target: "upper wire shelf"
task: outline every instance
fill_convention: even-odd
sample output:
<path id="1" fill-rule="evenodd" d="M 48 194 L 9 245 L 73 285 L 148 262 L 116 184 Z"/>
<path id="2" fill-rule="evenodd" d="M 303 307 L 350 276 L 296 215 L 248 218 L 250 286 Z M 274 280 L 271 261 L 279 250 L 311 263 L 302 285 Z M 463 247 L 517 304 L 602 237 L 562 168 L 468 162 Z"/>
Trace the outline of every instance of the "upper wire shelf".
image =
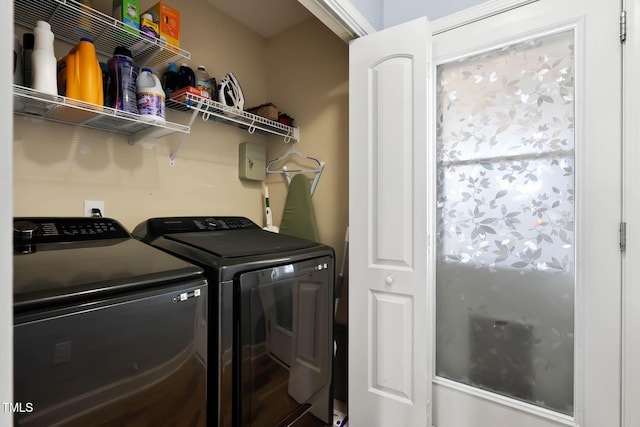
<path id="1" fill-rule="evenodd" d="M 163 68 L 170 62 L 177 62 L 189 60 L 191 56 L 189 52 L 174 46 L 163 43 L 158 39 L 152 39 L 143 35 L 133 34 L 127 30 L 133 28 L 110 16 L 81 4 L 74 0 L 14 0 L 14 22 L 19 25 L 34 29 L 37 21 L 41 20 L 49 23 L 56 38 L 75 45 L 79 42 L 82 37 L 88 37 L 92 39 L 95 45 L 97 53 L 108 57 L 112 56 L 117 46 L 125 46 L 132 52 L 133 58 L 137 65 L 141 67 L 146 67 L 156 70 Z"/>
<path id="2" fill-rule="evenodd" d="M 143 121 L 139 115 L 126 112 L 108 107 L 93 104 L 62 96 L 51 96 L 27 87 L 17 85 L 13 85 L 14 101 L 14 114 L 42 118 L 48 120 L 128 135 L 132 144 L 144 138 L 158 138 L 175 132 L 190 133 L 190 127 L 170 122 L 158 123 Z"/>
<path id="3" fill-rule="evenodd" d="M 232 107 L 226 105 L 219 102 L 190 93 L 186 93 L 177 100 L 169 99 L 166 100 L 166 106 L 172 109 L 184 111 L 192 110 L 201 112 L 205 120 L 212 117 L 219 121 L 231 123 L 249 131 L 249 133 L 259 132 L 278 135 L 283 137 L 285 143 L 294 142 L 299 140 L 299 128 L 288 126 L 278 122 Z"/>

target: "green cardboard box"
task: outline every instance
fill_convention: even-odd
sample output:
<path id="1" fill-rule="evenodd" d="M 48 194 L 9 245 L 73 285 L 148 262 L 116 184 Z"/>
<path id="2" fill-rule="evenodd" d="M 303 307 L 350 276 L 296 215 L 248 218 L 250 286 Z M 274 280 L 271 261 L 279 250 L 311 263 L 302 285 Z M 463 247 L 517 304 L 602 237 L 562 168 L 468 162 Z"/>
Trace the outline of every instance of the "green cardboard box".
<path id="1" fill-rule="evenodd" d="M 126 31 L 139 36 L 140 25 L 139 4 L 139 0 L 113 0 L 113 11 L 112 16 L 127 25 L 124 27 Z"/>

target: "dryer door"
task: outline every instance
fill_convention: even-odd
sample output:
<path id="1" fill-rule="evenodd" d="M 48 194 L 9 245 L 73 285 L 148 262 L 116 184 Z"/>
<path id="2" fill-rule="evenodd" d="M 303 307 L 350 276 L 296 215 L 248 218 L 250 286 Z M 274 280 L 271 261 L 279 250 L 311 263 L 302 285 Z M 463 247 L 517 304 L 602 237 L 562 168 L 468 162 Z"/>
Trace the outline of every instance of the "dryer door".
<path id="1" fill-rule="evenodd" d="M 238 415 L 242 421 L 241 425 L 254 426 L 278 425 L 285 420 L 290 421 L 308 409 L 325 423 L 329 424 L 332 410 L 330 400 L 331 369 L 332 365 L 333 289 L 334 272 L 333 259 L 327 256 L 297 263 L 287 264 L 242 274 L 240 278 L 240 341 L 238 373 L 240 402 Z"/>

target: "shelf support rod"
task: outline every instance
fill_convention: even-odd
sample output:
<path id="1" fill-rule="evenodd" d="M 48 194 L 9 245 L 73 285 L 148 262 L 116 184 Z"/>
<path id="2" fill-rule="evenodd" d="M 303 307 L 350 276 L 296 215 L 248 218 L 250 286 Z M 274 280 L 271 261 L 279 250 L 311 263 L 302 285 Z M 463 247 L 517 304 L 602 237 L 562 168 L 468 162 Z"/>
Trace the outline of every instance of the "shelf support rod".
<path id="1" fill-rule="evenodd" d="M 180 148 L 187 134 L 183 133 L 180 137 L 176 146 L 173 150 L 170 156 L 169 162 L 170 166 L 175 166 L 175 159 Z M 199 102 L 197 108 L 194 109 L 190 119 L 189 120 L 187 126 L 190 129 L 194 122 L 200 111 L 198 111 L 202 108 L 203 102 Z"/>

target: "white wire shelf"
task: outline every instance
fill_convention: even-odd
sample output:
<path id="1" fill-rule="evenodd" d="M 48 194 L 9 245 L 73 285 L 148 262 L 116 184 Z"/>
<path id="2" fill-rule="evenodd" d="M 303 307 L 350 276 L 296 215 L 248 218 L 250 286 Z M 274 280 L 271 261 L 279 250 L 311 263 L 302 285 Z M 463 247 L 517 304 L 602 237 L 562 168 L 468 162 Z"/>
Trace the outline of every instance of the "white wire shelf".
<path id="1" fill-rule="evenodd" d="M 205 120 L 212 118 L 218 121 L 235 125 L 246 130 L 250 133 L 257 131 L 262 133 L 279 135 L 283 137 L 285 143 L 294 142 L 299 140 L 299 128 L 293 127 L 235 108 L 226 105 L 216 101 L 189 93 L 185 93 L 183 96 L 176 100 L 168 99 L 166 103 L 167 107 L 176 110 L 186 111 L 193 110 L 200 112 Z"/>
<path id="2" fill-rule="evenodd" d="M 52 121 L 128 135 L 130 143 L 134 143 L 146 138 L 155 139 L 175 132 L 190 133 L 190 127 L 170 122 L 160 124 L 141 120 L 138 115 L 61 96 L 52 96 L 23 86 L 13 85 L 13 108 L 15 114 L 40 118 Z"/>
<path id="3" fill-rule="evenodd" d="M 14 22 L 19 25 L 34 29 L 38 20 L 49 22 L 55 37 L 75 45 L 79 42 L 82 37 L 88 37 L 92 39 L 95 45 L 97 53 L 108 57 L 112 56 L 117 46 L 124 46 L 131 50 L 136 65 L 140 67 L 147 67 L 157 71 L 165 68 L 169 62 L 182 62 L 191 58 L 190 53 L 177 47 L 161 43 L 159 39 L 153 39 L 140 35 L 130 33 L 127 29 L 133 29 L 119 20 L 83 5 L 73 0 L 14 0 Z"/>

